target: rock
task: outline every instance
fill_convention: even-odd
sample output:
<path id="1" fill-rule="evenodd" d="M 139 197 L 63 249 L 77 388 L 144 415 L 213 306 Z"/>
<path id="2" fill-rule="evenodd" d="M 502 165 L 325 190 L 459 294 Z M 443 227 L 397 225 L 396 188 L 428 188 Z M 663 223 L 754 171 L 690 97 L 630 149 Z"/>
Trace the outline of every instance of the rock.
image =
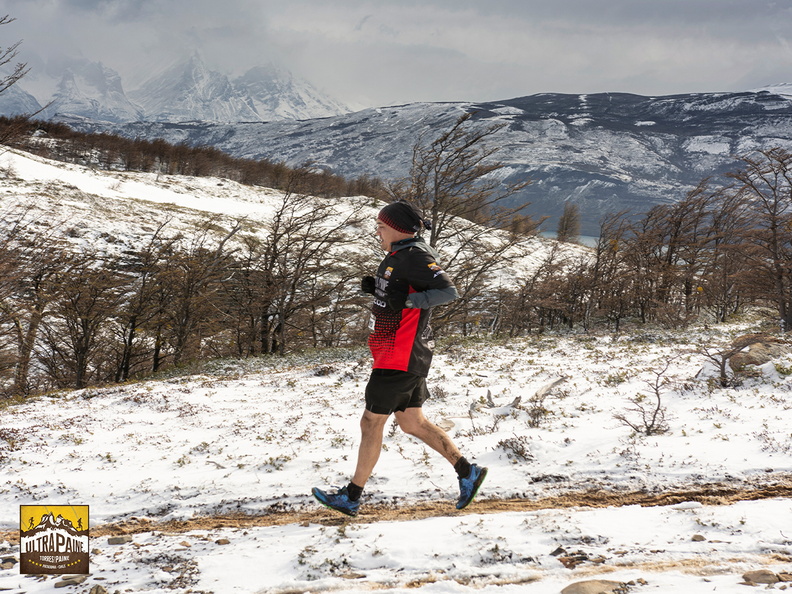
<path id="1" fill-rule="evenodd" d="M 340 577 L 346 579 L 353 580 L 365 578 L 366 576 L 367 575 L 355 572 L 346 572 L 348 573 L 341 574 Z"/>
<path id="2" fill-rule="evenodd" d="M 89 592 L 89 594 L 108 594 L 108 592 L 103 586 L 99 585 L 94 585 Z"/>
<path id="3" fill-rule="evenodd" d="M 729 358 L 729 365 L 733 371 L 738 372 L 742 370 L 748 365 L 762 365 L 792 352 L 789 345 L 780 342 L 772 336 L 758 334 L 756 335 L 748 335 L 735 339 L 733 344 L 735 348 L 743 345 L 747 348 L 733 355 Z"/>
<path id="4" fill-rule="evenodd" d="M 226 545 L 230 544 L 230 541 L 229 540 L 225 538 L 222 538 L 217 540 L 214 542 L 218 545 Z"/>
<path id="5" fill-rule="evenodd" d="M 124 535 L 122 536 L 108 537 L 108 544 L 113 545 L 119 545 L 128 543 L 132 541 L 132 536 L 128 535 Z"/>
<path id="6" fill-rule="evenodd" d="M 624 587 L 624 583 L 605 580 L 589 580 L 571 584 L 562 590 L 560 594 L 611 594 Z"/>
<path id="7" fill-rule="evenodd" d="M 706 538 L 703 536 L 699 534 L 695 534 L 692 538 L 691 540 L 695 542 L 701 542 L 706 541 Z"/>
<path id="8" fill-rule="evenodd" d="M 86 581 L 88 577 L 87 575 L 77 575 L 75 576 L 71 576 L 65 577 L 60 581 L 55 583 L 54 586 L 56 588 L 61 588 L 65 587 L 78 585 Z"/>
<path id="9" fill-rule="evenodd" d="M 781 582 L 792 582 L 792 574 L 783 572 L 778 574 L 777 575 L 777 576 Z"/>
<path id="10" fill-rule="evenodd" d="M 757 570 L 748 572 L 743 575 L 743 581 L 756 584 L 774 584 L 780 582 L 779 578 L 775 573 L 765 569 Z"/>

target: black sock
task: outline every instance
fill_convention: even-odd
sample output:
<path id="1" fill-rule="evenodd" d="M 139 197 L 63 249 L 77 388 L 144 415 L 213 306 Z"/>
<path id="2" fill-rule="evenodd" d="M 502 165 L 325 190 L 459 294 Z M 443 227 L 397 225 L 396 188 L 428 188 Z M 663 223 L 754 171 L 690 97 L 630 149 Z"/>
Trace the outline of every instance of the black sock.
<path id="1" fill-rule="evenodd" d="M 363 487 L 358 486 L 352 482 L 350 482 L 347 487 L 348 496 L 351 501 L 355 501 L 359 500 L 361 496 L 363 491 Z"/>
<path id="2" fill-rule="evenodd" d="M 468 477 L 470 473 L 471 465 L 469 461 L 463 456 L 455 463 L 454 468 L 459 478 L 464 478 Z"/>

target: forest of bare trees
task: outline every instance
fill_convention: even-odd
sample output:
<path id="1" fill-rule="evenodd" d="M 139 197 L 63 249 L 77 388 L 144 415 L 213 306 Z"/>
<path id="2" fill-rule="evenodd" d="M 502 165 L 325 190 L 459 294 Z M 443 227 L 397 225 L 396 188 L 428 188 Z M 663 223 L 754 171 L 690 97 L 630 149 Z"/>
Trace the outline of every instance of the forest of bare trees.
<path id="1" fill-rule="evenodd" d="M 360 312 L 365 308 L 356 290 L 364 265 L 353 257 L 340 258 L 334 248 L 350 242 L 346 229 L 361 225 L 360 214 L 354 210 L 341 216 L 304 195 L 285 192 L 272 221 L 263 228 L 251 229 L 249 223 L 208 218 L 187 233 L 164 221 L 134 249 L 115 257 L 89 248 L 71 249 L 63 237 L 23 208 L 3 209 L 5 224 L 0 242 L 0 383 L 3 395 L 24 395 L 60 388 L 78 388 L 127 380 L 204 359 L 282 354 L 298 348 L 337 346 L 361 342 Z"/>
<path id="2" fill-rule="evenodd" d="M 637 218 L 633 213 L 615 213 L 603 219 L 592 257 L 575 262 L 561 262 L 552 256 L 516 290 L 506 292 L 502 318 L 497 330 L 512 335 L 564 325 L 588 330 L 597 324 L 618 332 L 625 321 L 660 324 L 666 327 L 683 327 L 704 315 L 706 320 L 722 322 L 748 304 L 770 308 L 780 331 L 790 331 L 792 319 L 792 154 L 776 147 L 741 158 L 737 170 L 727 175 L 721 183 L 705 179 L 681 201 L 657 206 Z"/>

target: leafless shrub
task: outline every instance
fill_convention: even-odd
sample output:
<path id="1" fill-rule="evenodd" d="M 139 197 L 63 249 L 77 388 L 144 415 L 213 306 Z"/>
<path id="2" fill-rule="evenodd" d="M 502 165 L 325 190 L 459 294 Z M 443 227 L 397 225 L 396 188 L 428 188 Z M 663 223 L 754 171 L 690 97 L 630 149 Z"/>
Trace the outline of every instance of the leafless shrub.
<path id="1" fill-rule="evenodd" d="M 508 458 L 512 459 L 515 458 L 524 461 L 529 461 L 535 459 L 529 448 L 530 440 L 525 436 L 516 436 L 504 439 L 499 441 L 497 446 L 505 450 Z"/>
<path id="2" fill-rule="evenodd" d="M 648 436 L 666 433 L 670 429 L 666 419 L 666 408 L 662 403 L 662 393 L 672 381 L 665 376 L 672 360 L 668 360 L 661 370 L 654 372 L 654 379 L 646 382 L 652 392 L 651 397 L 640 393 L 629 400 L 634 405 L 626 409 L 626 413 L 617 413 L 613 415 L 616 420 L 629 427 L 637 433 L 642 433 Z"/>

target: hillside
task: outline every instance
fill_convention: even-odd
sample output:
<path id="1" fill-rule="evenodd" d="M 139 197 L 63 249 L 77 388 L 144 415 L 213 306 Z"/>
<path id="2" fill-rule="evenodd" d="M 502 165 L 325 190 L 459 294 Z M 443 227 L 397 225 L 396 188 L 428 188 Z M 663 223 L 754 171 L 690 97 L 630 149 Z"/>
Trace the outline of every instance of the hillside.
<path id="1" fill-rule="evenodd" d="M 722 349 L 741 334 L 769 329 L 763 318 L 752 313 L 723 324 L 703 323 L 678 332 L 647 325 L 628 333 L 553 332 L 500 340 L 448 337 L 439 343 L 429 382 L 433 397 L 425 406 L 427 417 L 443 425 L 466 454 L 491 470 L 476 502 L 462 513 L 453 508 L 457 488 L 453 470 L 436 455 L 391 425 L 360 516 L 348 521 L 320 507 L 310 496 L 310 487 L 345 484 L 352 469 L 357 447 L 362 394 L 371 363 L 365 347 L 310 350 L 281 357 L 224 358 L 162 373 L 148 380 L 80 390 L 55 390 L 43 396 L 0 404 L 0 557 L 0 590 L 50 593 L 72 581 L 18 575 L 18 504 L 68 503 L 91 506 L 91 573 L 77 588 L 140 592 L 371 592 L 472 592 L 557 594 L 574 583 L 598 578 L 629 592 L 743 592 L 745 572 L 764 569 L 765 579 L 788 580 L 792 570 L 792 546 L 788 518 L 792 516 L 789 411 L 792 406 L 792 354 L 781 354 L 762 366 L 749 366 L 724 388 L 703 348 Z M 218 227 L 240 216 L 263 229 L 279 193 L 218 179 L 99 171 L 7 150 L 0 157 L 0 203 L 4 210 L 23 206 L 42 223 L 53 225 L 78 248 L 124 251 L 165 217 L 184 231 L 208 214 L 219 214 Z M 538 265 L 556 242 L 531 237 L 532 255 L 522 263 L 526 270 Z M 362 198 L 340 198 L 336 211 L 358 207 L 374 217 L 377 206 Z M 347 250 L 372 250 L 370 229 L 361 226 Z M 646 415 L 657 402 L 663 415 L 655 426 Z"/>
<path id="2" fill-rule="evenodd" d="M 307 347 L 359 344 L 366 332 L 369 301 L 360 294 L 360 277 L 374 272 L 381 251 L 374 236 L 374 221 L 382 202 L 363 196 L 326 198 L 245 185 L 222 178 L 107 171 L 53 161 L 9 149 L 0 158 L 4 240 L 0 251 L 6 307 L 1 318 L 8 360 L 0 385 L 3 394 L 35 393 L 61 387 L 80 388 L 124 379 L 179 365 L 182 361 L 248 353 L 254 355 Z M 589 249 L 529 235 L 516 239 L 507 233 L 470 225 L 440 246 L 442 257 L 471 298 L 458 300 L 460 312 L 477 325 L 481 317 L 472 318 L 496 292 L 486 289 L 501 284 L 502 275 L 528 274 L 548 260 L 588 258 Z M 479 271 L 464 266 L 474 255 L 459 241 L 462 237 L 487 249 L 500 244 L 508 251 L 484 267 L 478 255 Z M 17 328 L 30 328 L 30 338 L 23 342 Z M 96 296 L 88 303 L 82 299 L 87 293 Z M 64 330 L 74 328 L 80 338 Z"/>
<path id="3" fill-rule="evenodd" d="M 227 229 L 235 221 L 244 221 L 248 232 L 266 234 L 267 226 L 276 207 L 282 203 L 284 192 L 258 186 L 251 186 L 220 178 L 110 171 L 51 160 L 14 149 L 3 148 L 0 154 L 0 191 L 3 197 L 0 206 L 6 213 L 21 209 L 29 209 L 28 218 L 40 219 L 43 224 L 54 228 L 76 246 L 80 245 L 113 254 L 132 248 L 158 224 L 166 221 L 175 230 L 191 229 L 209 217 L 216 217 Z M 366 222 L 350 230 L 352 240 L 339 249 L 351 253 L 369 253 L 376 259 L 379 249 L 373 237 L 373 223 L 383 203 L 364 196 L 335 198 L 308 198 L 318 205 L 330 205 L 335 215 L 322 223 L 330 229 L 352 211 L 358 211 Z M 586 255 L 586 248 L 573 244 L 563 244 L 541 237 L 527 237 L 520 249 L 525 252 L 524 262 L 517 266 L 523 270 L 532 270 L 555 248 L 568 256 Z"/>
<path id="4" fill-rule="evenodd" d="M 296 165 L 308 162 L 343 176 L 356 177 L 365 174 L 385 179 L 397 179 L 408 175 L 414 143 L 434 140 L 464 112 L 476 111 L 476 126 L 505 125 L 491 141 L 499 150 L 494 157 L 505 164 L 504 182 L 533 181 L 514 201 L 532 203 L 529 211 L 534 217 L 551 216 L 544 229 L 555 230 L 555 221 L 567 199 L 580 207 L 584 235 L 598 235 L 600 220 L 605 214 L 627 210 L 640 215 L 652 206 L 679 200 L 704 178 L 732 171 L 737 165 L 736 158 L 762 148 L 792 148 L 792 98 L 769 90 L 741 93 L 719 93 L 648 97 L 615 93 L 580 95 L 543 94 L 494 102 L 420 103 L 371 109 L 334 117 L 304 121 L 232 124 L 191 123 L 175 125 L 144 122 L 102 127 L 87 122 L 78 124 L 81 128 L 109 130 L 130 137 L 163 138 L 171 142 L 214 146 L 235 156 L 270 159 Z"/>

